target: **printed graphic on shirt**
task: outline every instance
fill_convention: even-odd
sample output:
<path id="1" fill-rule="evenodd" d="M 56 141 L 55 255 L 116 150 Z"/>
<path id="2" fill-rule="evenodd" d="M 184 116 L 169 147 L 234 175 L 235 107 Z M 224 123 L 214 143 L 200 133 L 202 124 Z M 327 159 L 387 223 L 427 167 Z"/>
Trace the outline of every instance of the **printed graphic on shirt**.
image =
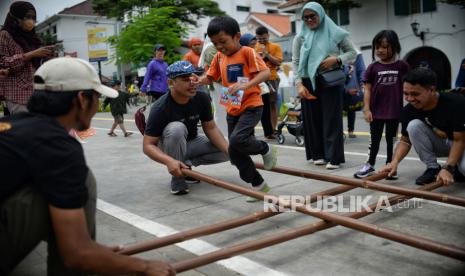
<path id="1" fill-rule="evenodd" d="M 242 64 L 230 64 L 228 65 L 227 66 L 227 78 L 229 83 L 234 83 L 238 81 L 238 77 L 243 77 L 244 75 L 244 65 Z"/>
<path id="2" fill-rule="evenodd" d="M 448 137 L 446 132 L 438 128 L 433 125 L 428 117 L 425 117 L 425 121 L 430 128 L 432 129 L 436 136 L 437 136 L 444 139 Z"/>
<path id="3" fill-rule="evenodd" d="M 397 83 L 399 72 L 398 70 L 388 70 L 386 71 L 379 71 L 378 74 L 378 84 L 381 85 L 385 85 L 387 86 L 394 85 Z"/>
<path id="4" fill-rule="evenodd" d="M 7 122 L 3 123 L 4 122 L 0 123 L 0 132 L 3 132 L 8 130 L 11 129 L 11 124 Z"/>

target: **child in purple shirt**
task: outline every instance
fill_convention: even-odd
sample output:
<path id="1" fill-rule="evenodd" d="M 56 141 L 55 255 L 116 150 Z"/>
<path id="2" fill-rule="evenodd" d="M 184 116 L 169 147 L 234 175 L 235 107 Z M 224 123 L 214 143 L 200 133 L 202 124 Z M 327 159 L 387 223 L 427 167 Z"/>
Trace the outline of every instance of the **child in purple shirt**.
<path id="1" fill-rule="evenodd" d="M 396 33 L 391 30 L 383 30 L 376 35 L 372 42 L 372 57 L 375 61 L 375 54 L 378 59 L 368 66 L 363 79 L 365 91 L 364 100 L 364 115 L 365 119 L 370 125 L 370 129 L 371 139 L 369 147 L 369 154 L 367 162 L 354 175 L 355 178 L 363 178 L 373 174 L 375 171 L 374 167 L 379 149 L 380 142 L 382 137 L 384 126 L 386 126 L 386 130 L 385 134 L 387 147 L 387 158 L 386 163 L 390 163 L 392 159 L 393 146 L 397 133 L 401 111 L 403 106 L 403 76 L 409 71 L 409 66 L 406 62 L 397 59 L 401 50 L 400 42 Z M 391 179 L 397 179 L 397 174 L 389 177 Z"/>

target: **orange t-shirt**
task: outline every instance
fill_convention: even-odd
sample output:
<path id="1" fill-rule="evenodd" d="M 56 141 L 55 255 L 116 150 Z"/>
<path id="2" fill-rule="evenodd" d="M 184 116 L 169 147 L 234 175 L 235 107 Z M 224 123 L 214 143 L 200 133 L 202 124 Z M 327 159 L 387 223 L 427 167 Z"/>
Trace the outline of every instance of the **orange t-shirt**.
<path id="1" fill-rule="evenodd" d="M 258 43 L 256 44 L 255 49 L 258 53 L 263 52 L 263 48 L 261 47 L 265 46 L 268 53 L 270 55 L 276 58 L 280 61 L 282 61 L 282 50 L 279 44 L 269 42 L 265 45 Z M 269 80 L 275 80 L 279 79 L 279 77 L 277 73 L 278 66 L 268 60 L 265 62 L 268 67 L 270 70 L 271 76 L 270 74 Z"/>
<path id="2" fill-rule="evenodd" d="M 237 82 L 237 77 L 247 77 L 251 81 L 259 72 L 267 69 L 267 67 L 263 60 L 256 54 L 255 50 L 249 47 L 241 47 L 237 52 L 229 56 L 227 56 L 220 52 L 219 51 L 213 59 L 209 69 L 207 75 L 215 80 L 221 79 L 223 87 L 229 87 Z M 227 113 L 233 116 L 239 116 L 246 108 L 261 106 L 263 105 L 260 89 L 258 85 L 257 85 L 244 91 L 243 97 L 240 108 L 236 108 L 231 106 L 227 108 Z"/>
<path id="3" fill-rule="evenodd" d="M 189 61 L 190 63 L 196 67 L 198 67 L 200 56 L 195 53 L 191 50 L 183 56 L 183 60 Z"/>

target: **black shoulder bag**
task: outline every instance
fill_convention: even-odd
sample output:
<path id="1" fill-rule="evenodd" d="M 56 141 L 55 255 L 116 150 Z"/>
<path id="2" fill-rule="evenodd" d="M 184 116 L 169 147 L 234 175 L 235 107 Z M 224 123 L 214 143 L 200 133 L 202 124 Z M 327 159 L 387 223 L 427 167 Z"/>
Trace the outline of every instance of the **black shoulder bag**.
<path id="1" fill-rule="evenodd" d="M 341 67 L 336 67 L 329 70 L 320 72 L 317 72 L 315 79 L 318 87 L 322 88 L 326 88 L 343 85 L 344 84 L 346 80 L 346 76 L 343 71 Z"/>

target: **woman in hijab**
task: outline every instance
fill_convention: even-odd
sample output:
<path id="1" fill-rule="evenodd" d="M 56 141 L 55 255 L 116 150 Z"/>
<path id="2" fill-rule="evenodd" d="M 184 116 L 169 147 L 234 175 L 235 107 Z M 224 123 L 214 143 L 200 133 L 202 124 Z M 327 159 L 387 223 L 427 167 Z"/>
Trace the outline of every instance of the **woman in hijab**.
<path id="1" fill-rule="evenodd" d="M 4 95 L 9 110 L 11 114 L 27 111 L 26 105 L 29 98 L 33 91 L 33 75 L 35 71 L 41 64 L 43 58 L 51 57 L 53 53 L 53 46 L 43 47 L 41 41 L 35 33 L 36 12 L 34 7 L 30 2 L 18 1 L 11 4 L 10 9 L 0 33 L 0 68 L 4 68 L 8 69 L 8 74 L 4 77 L 0 79 L 0 96 Z"/>
<path id="2" fill-rule="evenodd" d="M 296 74 L 296 85 L 298 93 L 302 99 L 302 110 L 306 155 L 307 160 L 313 160 L 314 165 L 326 165 L 326 169 L 338 169 L 340 164 L 345 162 L 344 156 L 342 110 L 343 85 L 324 88 L 314 81 L 317 74 L 345 64 L 352 64 L 356 57 L 356 51 L 348 37 L 349 33 L 336 25 L 325 13 L 324 8 L 316 2 L 309 2 L 304 7 L 301 14 L 302 24 L 301 32 L 295 38 L 293 42 L 293 69 Z"/>

